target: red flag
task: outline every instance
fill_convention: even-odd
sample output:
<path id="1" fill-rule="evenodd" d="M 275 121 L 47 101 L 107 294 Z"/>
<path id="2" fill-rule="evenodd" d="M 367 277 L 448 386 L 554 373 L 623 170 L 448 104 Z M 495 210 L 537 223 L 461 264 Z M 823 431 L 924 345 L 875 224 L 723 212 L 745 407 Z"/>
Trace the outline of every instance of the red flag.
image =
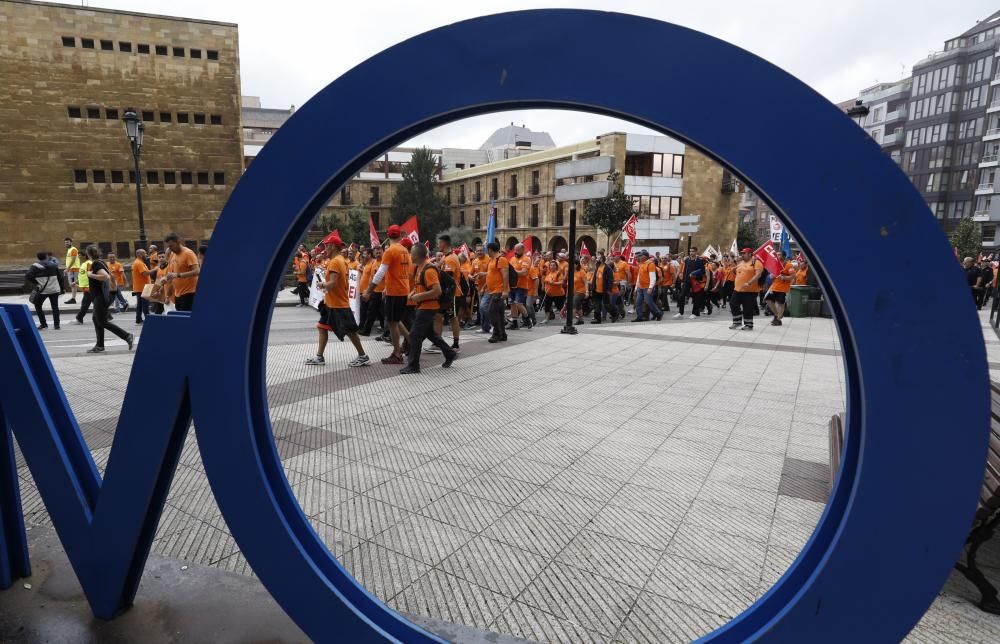
<path id="1" fill-rule="evenodd" d="M 611 255 L 614 256 L 620 254 L 620 246 L 619 241 L 620 240 L 616 239 L 611 248 Z"/>
<path id="2" fill-rule="evenodd" d="M 622 254 L 626 261 L 630 266 L 634 266 L 637 263 L 634 250 L 633 245 L 630 240 L 626 245 L 624 249 Z"/>
<path id="3" fill-rule="evenodd" d="M 796 261 L 800 263 L 800 264 L 804 263 L 807 260 L 801 250 L 799 252 L 796 257 Z"/>
<path id="4" fill-rule="evenodd" d="M 514 257 L 515 253 L 513 246 L 512 248 L 505 252 L 504 254 L 505 258 L 509 260 Z"/>
<path id="5" fill-rule="evenodd" d="M 636 229 L 638 220 L 634 212 L 631 217 L 627 221 L 623 227 L 623 231 L 630 242 L 634 242 L 636 238 Z"/>
<path id="6" fill-rule="evenodd" d="M 532 253 L 532 237 L 527 237 L 523 242 L 525 249 L 525 253 L 530 257 Z"/>
<path id="7" fill-rule="evenodd" d="M 776 253 L 771 242 L 767 241 L 753 253 L 753 256 L 763 263 L 765 269 L 773 275 L 777 275 L 781 273 L 783 266 L 777 258 Z"/>
<path id="8" fill-rule="evenodd" d="M 579 252 L 580 257 L 591 257 L 591 255 L 586 245 L 584 243 L 581 247 L 580 254 Z"/>
<path id="9" fill-rule="evenodd" d="M 353 242 L 352 242 L 349 247 L 350 250 L 357 250 L 357 244 Z"/>
<path id="10" fill-rule="evenodd" d="M 323 239 L 321 243 L 325 245 L 330 244 L 335 238 L 339 240 L 339 230 L 336 229 L 330 233 Z"/>
<path id="11" fill-rule="evenodd" d="M 414 244 L 418 243 L 420 241 L 418 231 L 418 222 L 416 216 L 412 216 L 404 222 L 401 226 L 402 231 L 409 237 Z"/>
<path id="12" fill-rule="evenodd" d="M 425 241 L 424 244 L 425 248 L 428 252 L 429 253 L 431 249 L 430 250 L 430 246 L 429 241 Z"/>
<path id="13" fill-rule="evenodd" d="M 369 218 L 370 228 L 370 244 L 372 248 L 376 247 L 381 245 L 374 223 L 371 217 Z"/>
<path id="14" fill-rule="evenodd" d="M 467 244 L 463 242 L 463 245 L 459 248 L 458 253 L 459 255 L 464 254 L 468 256 L 471 254 L 470 250 Z"/>

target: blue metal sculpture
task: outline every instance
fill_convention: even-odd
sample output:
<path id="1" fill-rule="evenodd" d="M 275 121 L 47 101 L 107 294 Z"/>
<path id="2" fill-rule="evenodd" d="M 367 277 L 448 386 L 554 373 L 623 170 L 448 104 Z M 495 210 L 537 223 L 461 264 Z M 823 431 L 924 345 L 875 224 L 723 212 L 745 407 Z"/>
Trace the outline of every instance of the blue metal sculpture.
<path id="1" fill-rule="evenodd" d="M 647 18 L 591 11 L 545 10 L 504 14 L 462 22 L 414 37 L 369 59 L 319 92 L 280 129 L 237 185 L 217 224 L 192 315 L 149 320 L 135 364 L 164 365 L 176 414 L 140 428 L 141 388 L 130 387 L 103 484 L 100 480 L 24 308 L 3 306 L 0 354 L 3 363 L 0 411 L 15 434 L 96 615 L 105 618 L 130 605 L 189 419 L 193 415 L 205 470 L 223 515 L 247 560 L 281 606 L 313 639 L 329 641 L 438 641 L 383 605 L 348 575 L 312 530 L 285 479 L 269 426 L 264 360 L 272 303 L 289 256 L 316 213 L 368 160 L 427 129 L 464 117 L 516 108 L 573 108 L 625 118 L 678 138 L 737 170 L 779 212 L 811 258 L 837 318 L 848 375 L 848 436 L 841 473 L 821 522 L 796 562 L 764 597 L 706 641 L 838 642 L 855 639 L 896 642 L 915 624 L 936 595 L 958 555 L 974 511 L 986 450 L 989 410 L 985 353 L 980 326 L 946 240 L 921 199 L 901 172 L 856 125 L 803 83 L 755 56 L 709 36 Z M 26 573 L 26 560 L 15 491 L 1 493 L 0 582 Z M 579 65 L 579 50 L 600 42 L 627 43 L 632 59 L 667 61 L 651 82 L 647 70 L 611 56 L 589 56 Z M 909 277 L 884 284 L 858 274 L 859 258 L 877 258 Z M 734 105 L 728 78 L 737 78 L 773 100 Z M 270 261 L 242 266 L 240 280 L 232 280 L 230 268 L 247 247 Z M 0 483 L 10 486 L 9 448 L 0 440 Z M 170 354 L 177 346 L 193 347 L 196 364 Z M 925 476 L 899 476 L 901 466 Z"/>

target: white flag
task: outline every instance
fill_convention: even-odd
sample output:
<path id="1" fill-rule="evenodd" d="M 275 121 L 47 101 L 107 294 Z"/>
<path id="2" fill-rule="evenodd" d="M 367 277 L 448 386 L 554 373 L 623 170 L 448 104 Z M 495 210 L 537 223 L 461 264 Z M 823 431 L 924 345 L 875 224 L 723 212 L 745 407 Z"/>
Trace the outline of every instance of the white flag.
<path id="1" fill-rule="evenodd" d="M 732 243 L 730 251 L 733 256 L 735 256 L 739 254 L 739 250 L 738 248 L 737 241 L 734 239 Z"/>

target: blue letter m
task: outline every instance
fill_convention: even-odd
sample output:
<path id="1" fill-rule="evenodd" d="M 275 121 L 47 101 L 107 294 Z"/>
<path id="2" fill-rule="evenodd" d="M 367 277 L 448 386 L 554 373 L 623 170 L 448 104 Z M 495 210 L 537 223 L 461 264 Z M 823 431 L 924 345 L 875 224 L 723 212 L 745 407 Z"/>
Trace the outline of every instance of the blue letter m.
<path id="1" fill-rule="evenodd" d="M 185 360 L 178 351 L 191 324 L 187 316 L 149 317 L 132 369 L 103 482 L 100 476 L 47 355 L 27 307 L 19 305 L 0 305 L 0 364 L 4 365 L 0 398 L 0 587 L 9 587 L 15 578 L 30 574 L 11 438 L 12 430 L 59 537 L 96 617 L 108 619 L 132 603 L 191 419 Z M 158 373 L 160 385 L 154 388 L 142 385 L 151 373 Z M 99 376 L 99 363 L 94 361 L 94 377 Z"/>

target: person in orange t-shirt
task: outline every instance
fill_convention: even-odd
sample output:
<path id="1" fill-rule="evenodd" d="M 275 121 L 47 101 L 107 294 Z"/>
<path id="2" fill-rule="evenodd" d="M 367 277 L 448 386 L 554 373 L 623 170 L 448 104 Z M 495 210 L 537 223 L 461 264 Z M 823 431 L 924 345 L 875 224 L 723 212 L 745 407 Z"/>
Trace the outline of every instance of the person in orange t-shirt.
<path id="1" fill-rule="evenodd" d="M 580 325 L 585 323 L 583 319 L 584 304 L 589 295 L 589 284 L 588 275 L 586 269 L 582 264 L 580 260 L 576 260 L 575 270 L 573 276 L 573 313 L 575 317 L 575 324 Z"/>
<path id="2" fill-rule="evenodd" d="M 143 321 L 149 314 L 149 302 L 141 297 L 142 292 L 145 286 L 150 283 L 150 276 L 152 272 L 145 262 L 147 256 L 145 250 L 140 248 L 136 250 L 136 256 L 131 266 L 132 276 L 132 293 L 136 300 L 136 324 L 141 325 Z"/>
<path id="3" fill-rule="evenodd" d="M 310 260 L 308 254 L 302 255 L 301 249 L 305 247 L 300 246 L 300 251 L 297 252 L 293 259 L 293 269 L 296 279 L 296 292 L 301 302 L 296 306 L 303 307 L 307 304 L 309 292 L 308 275 L 310 264 Z"/>
<path id="4" fill-rule="evenodd" d="M 450 275 L 454 281 L 455 287 L 454 297 L 450 306 L 446 305 L 439 310 L 435 323 L 435 332 L 439 337 L 442 332 L 444 323 L 448 322 L 451 328 L 453 341 L 451 348 L 459 352 L 460 326 L 458 314 L 464 313 L 465 306 L 465 294 L 461 286 L 462 278 L 462 272 L 460 260 L 451 247 L 451 239 L 449 235 L 443 234 L 438 237 L 438 247 L 443 256 L 440 269 Z M 434 353 L 437 345 L 432 345 L 428 352 Z"/>
<path id="5" fill-rule="evenodd" d="M 540 256 L 536 254 L 531 260 L 531 264 L 528 274 L 528 291 L 525 305 L 527 310 L 529 323 L 533 327 L 537 324 L 535 305 L 538 298 L 540 276 L 541 272 L 539 267 L 540 261 Z"/>
<path id="6" fill-rule="evenodd" d="M 741 251 L 741 259 L 736 265 L 734 271 L 734 292 L 730 301 L 730 307 L 733 317 L 733 324 L 728 328 L 752 331 L 754 327 L 753 317 L 758 313 L 757 297 L 760 287 L 758 281 L 764 269 L 762 263 L 753 256 L 753 249 L 744 247 Z"/>
<path id="7" fill-rule="evenodd" d="M 526 306 L 531 259 L 525 252 L 525 247 L 523 243 L 519 243 L 514 246 L 514 256 L 508 261 L 517 274 L 517 285 L 511 292 L 512 299 L 510 315 L 511 321 L 508 329 L 513 330 L 519 329 L 518 323 L 519 319 L 525 328 L 531 327 Z"/>
<path id="8" fill-rule="evenodd" d="M 349 338 L 357 352 L 357 357 L 348 364 L 352 367 L 368 366 L 370 359 L 364 352 L 358 333 L 358 326 L 349 303 L 349 264 L 341 252 L 333 252 L 325 267 L 325 279 L 318 287 L 324 291 L 324 298 L 320 308 L 320 319 L 316 326 L 318 330 L 318 346 L 316 355 L 305 360 L 306 365 L 321 366 L 326 364 L 324 356 L 330 330 L 342 342 L 345 337 Z M 338 249 L 344 246 L 338 234 L 331 234 L 328 243 Z"/>
<path id="9" fill-rule="evenodd" d="M 776 255 L 782 267 L 781 272 L 775 276 L 769 289 L 764 298 L 767 306 L 773 314 L 771 326 L 781 326 L 786 307 L 786 297 L 791 287 L 794 276 L 794 271 L 791 260 L 789 262 L 784 251 L 777 251 Z"/>
<path id="10" fill-rule="evenodd" d="M 501 256 L 499 243 L 492 241 L 488 245 L 489 260 L 485 282 L 485 287 L 489 295 L 489 315 L 492 334 L 487 342 L 491 343 L 507 341 L 506 326 L 504 321 L 505 303 L 510 294 L 508 262 L 506 258 Z"/>
<path id="11" fill-rule="evenodd" d="M 606 315 L 610 314 L 612 323 L 617 321 L 617 311 L 611 308 L 610 294 L 614 283 L 614 270 L 606 263 L 604 254 L 598 253 L 589 284 L 594 317 L 591 324 L 602 324 Z"/>
<path id="12" fill-rule="evenodd" d="M 370 299 L 376 287 L 384 282 L 383 308 L 388 325 L 393 350 L 389 357 L 381 359 L 383 364 L 403 364 L 404 360 L 401 349 L 401 338 L 409 341 L 408 331 L 402 323 L 409 291 L 409 274 L 411 270 L 411 262 L 410 255 L 400 242 L 401 228 L 397 225 L 392 225 L 388 229 L 389 246 L 383 254 L 381 266 L 372 278 L 372 282 L 363 295 L 363 299 Z"/>
<path id="13" fill-rule="evenodd" d="M 464 307 L 460 314 L 460 327 L 468 329 L 475 326 L 472 320 L 472 315 L 475 297 L 472 262 L 467 254 L 465 252 L 458 254 L 462 276 L 463 294 L 463 303 Z"/>
<path id="14" fill-rule="evenodd" d="M 181 244 L 179 234 L 171 233 L 166 236 L 164 241 L 170 252 L 170 256 L 166 280 L 171 284 L 175 307 L 176 311 L 191 311 L 197 287 L 200 265 L 194 251 Z"/>
<path id="15" fill-rule="evenodd" d="M 799 285 L 804 286 L 808 284 L 808 280 L 809 268 L 805 261 L 801 261 L 799 262 L 793 262 L 793 266 L 796 270 L 793 285 Z"/>
<path id="16" fill-rule="evenodd" d="M 115 282 L 116 288 L 112 293 L 115 301 L 115 313 L 129 310 L 129 305 L 125 299 L 123 291 L 127 284 L 126 282 L 124 266 L 118 261 L 115 253 L 109 253 L 108 258 L 107 267 Z"/>
<path id="17" fill-rule="evenodd" d="M 635 311 L 636 317 L 631 321 L 636 322 L 649 321 L 651 314 L 656 321 L 662 320 L 663 313 L 655 301 L 655 288 L 658 278 L 655 262 L 650 258 L 648 251 L 642 250 L 637 254 L 637 258 L 640 262 L 636 284 Z"/>
<path id="18" fill-rule="evenodd" d="M 565 303 L 565 275 L 560 271 L 558 263 L 554 260 L 549 262 L 548 269 L 545 275 L 543 286 L 545 298 L 544 309 L 546 316 L 542 323 L 544 324 L 555 319 L 555 315 L 554 311 L 561 311 Z"/>
<path id="19" fill-rule="evenodd" d="M 411 264 L 415 267 L 413 285 L 408 297 L 409 303 L 416 307 L 410 331 L 410 343 L 406 364 L 398 373 L 403 374 L 414 374 L 420 372 L 420 358 L 423 341 L 428 340 L 444 355 L 445 359 L 442 367 L 449 368 L 459 353 L 445 341 L 435 327 L 441 306 L 440 299 L 442 292 L 438 270 L 450 270 L 446 265 L 439 269 L 428 260 L 426 247 L 421 244 L 414 244 L 410 251 Z M 446 264 L 447 255 L 440 264 Z"/>
<path id="20" fill-rule="evenodd" d="M 360 335 L 369 336 L 377 319 L 384 334 L 389 332 L 385 322 L 382 302 L 384 287 L 384 283 L 376 286 L 369 299 L 362 298 L 361 306 L 364 313 Z M 373 246 L 371 250 L 371 259 L 365 266 L 361 279 L 363 286 L 359 286 L 359 290 L 362 294 L 368 291 L 372 283 L 372 279 L 381 266 L 382 250 L 381 246 Z"/>

